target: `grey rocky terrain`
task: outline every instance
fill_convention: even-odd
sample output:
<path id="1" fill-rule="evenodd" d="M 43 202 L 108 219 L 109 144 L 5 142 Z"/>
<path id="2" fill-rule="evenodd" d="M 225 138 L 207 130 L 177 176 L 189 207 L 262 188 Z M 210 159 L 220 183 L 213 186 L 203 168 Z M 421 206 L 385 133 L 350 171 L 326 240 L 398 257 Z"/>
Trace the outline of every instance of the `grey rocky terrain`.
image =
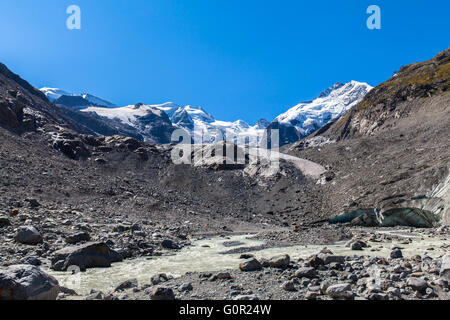
<path id="1" fill-rule="evenodd" d="M 175 165 L 170 158 L 174 145 L 141 142 L 138 136 L 124 136 L 124 127 L 113 130 L 99 119 L 80 119 L 75 110 L 65 110 L 53 104 L 40 92 L 4 66 L 0 66 L 0 299 L 204 299 L 448 299 L 449 263 L 448 259 L 449 185 L 449 53 L 449 49 L 431 60 L 402 68 L 394 78 L 375 88 L 359 104 L 336 121 L 304 139 L 281 149 L 286 154 L 275 174 L 265 175 L 263 164 L 225 165 L 207 161 L 199 165 Z M 107 268 L 117 262 L 140 257 L 155 257 L 180 252 L 198 237 L 227 236 L 248 233 L 266 241 L 265 247 L 285 247 L 302 244 L 330 245 L 338 241 L 348 241 L 352 254 L 339 255 L 324 249 L 315 255 L 299 260 L 284 256 L 269 262 L 258 258 L 258 250 L 242 250 L 242 264 L 234 269 L 208 273 L 190 273 L 174 279 L 164 276 L 154 283 L 137 283 L 132 278 L 112 292 L 95 292 L 85 296 L 58 285 L 56 279 L 42 272 L 39 266 L 49 265 L 53 270 L 69 272 L 74 265 L 83 270 L 100 267 Z M 416 231 L 437 241 L 434 254 L 403 257 L 401 248 L 389 248 L 392 252 L 375 257 L 366 255 L 380 241 L 393 242 L 375 231 L 374 219 L 392 219 L 396 225 L 409 228 L 421 218 L 435 217 L 437 222 Z M 329 224 L 330 219 L 342 213 L 355 213 L 371 211 L 373 215 L 357 216 L 343 224 Z M 300 168 L 299 162 L 327 170 L 315 177 Z M 103 126 L 105 135 L 99 135 L 91 128 Z"/>

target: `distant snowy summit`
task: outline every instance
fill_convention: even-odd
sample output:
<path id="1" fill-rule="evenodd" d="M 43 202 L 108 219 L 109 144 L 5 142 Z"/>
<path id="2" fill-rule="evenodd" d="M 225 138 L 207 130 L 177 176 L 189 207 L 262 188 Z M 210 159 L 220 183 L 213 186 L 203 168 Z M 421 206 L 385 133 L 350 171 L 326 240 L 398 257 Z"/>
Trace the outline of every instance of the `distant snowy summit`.
<path id="1" fill-rule="evenodd" d="M 161 131 L 171 128 L 181 128 L 187 131 L 194 138 L 205 143 L 213 143 L 229 136 L 244 137 L 251 146 L 259 143 L 268 128 L 280 129 L 280 145 L 294 142 L 306 136 L 339 117 L 346 111 L 355 106 L 373 88 L 366 83 L 352 81 L 345 84 L 337 83 L 324 91 L 314 100 L 298 104 L 274 119 L 272 123 L 262 118 L 254 125 L 250 125 L 241 119 L 233 122 L 216 120 L 213 116 L 200 107 L 182 106 L 169 102 L 163 104 L 147 105 L 140 103 L 122 107 L 118 107 L 112 103 L 89 94 L 73 94 L 57 88 L 42 88 L 41 90 L 53 103 L 78 110 L 87 114 L 94 114 L 104 120 L 122 124 L 128 128 L 133 128 L 139 136 L 148 141 L 154 141 L 155 128 Z M 165 124 L 160 128 L 155 126 L 155 122 Z M 149 128 L 153 129 L 150 136 Z"/>

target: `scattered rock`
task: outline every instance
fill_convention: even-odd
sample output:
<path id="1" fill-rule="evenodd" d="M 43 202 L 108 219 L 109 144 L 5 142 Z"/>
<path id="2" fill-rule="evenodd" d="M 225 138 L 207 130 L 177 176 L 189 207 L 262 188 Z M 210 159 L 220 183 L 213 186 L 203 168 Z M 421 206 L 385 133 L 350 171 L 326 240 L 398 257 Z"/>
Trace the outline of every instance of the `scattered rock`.
<path id="1" fill-rule="evenodd" d="M 161 274 L 154 275 L 151 279 L 151 281 L 153 285 L 157 285 L 164 282 L 167 282 L 170 278 L 167 274 L 163 273 L 159 273 Z"/>
<path id="2" fill-rule="evenodd" d="M 257 259 L 253 258 L 252 258 L 250 259 L 249 259 L 240 263 L 239 267 L 241 271 L 255 271 L 263 269 L 261 264 Z"/>
<path id="3" fill-rule="evenodd" d="M 182 292 L 192 291 L 193 289 L 193 287 L 191 283 L 185 283 L 183 284 L 179 287 L 179 291 Z"/>
<path id="4" fill-rule="evenodd" d="M 333 263 L 344 263 L 345 261 L 345 257 L 331 254 L 319 254 L 318 256 L 323 262 L 323 264 L 327 265 Z"/>
<path id="5" fill-rule="evenodd" d="M 232 279 L 232 277 L 230 273 L 228 272 L 219 272 L 211 277 L 211 281 L 222 280 L 227 280 Z"/>
<path id="6" fill-rule="evenodd" d="M 103 293 L 104 292 L 96 291 L 91 291 L 91 293 L 84 299 L 87 300 L 104 300 L 105 296 Z"/>
<path id="7" fill-rule="evenodd" d="M 35 199 L 25 199 L 26 202 L 28 202 L 30 208 L 35 208 L 40 207 L 40 203 Z"/>
<path id="8" fill-rule="evenodd" d="M 391 252 L 390 254 L 390 258 L 393 259 L 398 259 L 403 258 L 403 255 L 401 249 L 397 248 L 394 248 Z"/>
<path id="9" fill-rule="evenodd" d="M 9 226 L 11 225 L 10 221 L 7 217 L 3 216 L 0 216 L 0 228 Z"/>
<path id="10" fill-rule="evenodd" d="M 41 265 L 41 261 L 37 257 L 33 256 L 28 256 L 22 259 L 24 264 L 28 264 L 30 265 L 37 266 Z"/>
<path id="11" fill-rule="evenodd" d="M 157 287 L 153 289 L 152 289 L 150 293 L 150 296 L 151 300 L 175 300 L 175 296 L 173 291 L 171 288 L 163 287 Z"/>
<path id="12" fill-rule="evenodd" d="M 134 279 L 127 280 L 118 285 L 115 289 L 114 292 L 117 292 L 122 291 L 127 289 L 136 288 L 138 287 L 138 283 L 137 279 L 134 278 Z"/>
<path id="13" fill-rule="evenodd" d="M 37 229 L 31 226 L 22 226 L 18 228 L 14 237 L 14 240 L 19 243 L 31 245 L 36 245 L 40 243 L 42 243 L 43 239 L 41 235 Z"/>
<path id="14" fill-rule="evenodd" d="M 271 258 L 269 261 L 269 263 L 270 267 L 279 268 L 283 268 L 287 267 L 290 263 L 290 256 L 286 254 L 284 254 Z"/>
<path id="15" fill-rule="evenodd" d="M 177 250 L 175 249 L 180 249 L 180 246 L 174 241 L 170 239 L 166 239 L 161 242 L 161 245 L 163 248 Z"/>
<path id="16" fill-rule="evenodd" d="M 67 243 L 72 244 L 76 244 L 80 242 L 90 241 L 90 235 L 86 232 L 81 232 L 71 235 L 67 236 L 65 240 L 66 240 Z"/>
<path id="17" fill-rule="evenodd" d="M 293 281 L 291 280 L 284 282 L 282 286 L 283 289 L 287 291 L 296 291 L 295 285 Z"/>
<path id="18" fill-rule="evenodd" d="M 311 267 L 301 267 L 295 272 L 294 276 L 298 278 L 309 278 L 309 279 L 318 277 L 317 276 L 317 273 L 315 269 Z"/>
<path id="19" fill-rule="evenodd" d="M 365 243 L 361 241 L 357 240 L 357 241 L 352 242 L 350 245 L 351 250 L 358 251 L 363 250 L 364 247 L 366 247 Z"/>
<path id="20" fill-rule="evenodd" d="M 424 280 L 424 279 L 412 277 L 407 280 L 407 285 L 411 287 L 414 290 L 422 293 L 423 292 L 425 291 L 428 286 L 427 281 Z"/>
<path id="21" fill-rule="evenodd" d="M 335 299 L 351 299 L 355 296 L 354 295 L 350 290 L 351 290 L 351 288 L 350 284 L 336 284 L 329 286 L 326 290 L 326 294 L 332 298 Z"/>
<path id="22" fill-rule="evenodd" d="M 19 210 L 17 209 L 13 209 L 9 211 L 9 215 L 12 217 L 18 216 L 19 214 Z"/>
<path id="23" fill-rule="evenodd" d="M 67 288 L 63 286 L 60 286 L 60 293 L 71 296 L 79 296 L 79 295 L 75 290 Z"/>

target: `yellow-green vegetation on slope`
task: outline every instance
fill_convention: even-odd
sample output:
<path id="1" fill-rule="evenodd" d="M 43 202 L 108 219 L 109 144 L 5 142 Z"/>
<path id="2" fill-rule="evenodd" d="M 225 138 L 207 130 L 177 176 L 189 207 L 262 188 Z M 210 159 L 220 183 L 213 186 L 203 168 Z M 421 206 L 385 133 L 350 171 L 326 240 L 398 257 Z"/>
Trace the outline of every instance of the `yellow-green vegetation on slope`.
<path id="1" fill-rule="evenodd" d="M 401 68 L 392 78 L 372 89 L 356 107 L 346 113 L 335 123 L 330 128 L 327 133 L 337 139 L 358 135 L 378 127 L 384 123 L 387 119 L 396 113 L 397 117 L 403 115 L 408 114 L 397 108 L 403 102 L 419 98 L 425 98 L 437 95 L 442 95 L 448 92 L 450 84 L 450 48 L 449 48 L 428 61 L 410 64 Z M 361 128 L 361 123 L 364 123 L 365 129 Z"/>
<path id="2" fill-rule="evenodd" d="M 442 94 L 448 91 L 450 82 L 450 48 L 436 55 L 433 59 L 423 62 L 415 63 L 402 67 L 399 72 L 395 74 L 392 78 L 376 87 L 356 106 L 355 110 L 363 110 L 379 104 L 383 104 L 390 107 L 394 104 L 412 98 L 425 97 L 437 94 Z"/>

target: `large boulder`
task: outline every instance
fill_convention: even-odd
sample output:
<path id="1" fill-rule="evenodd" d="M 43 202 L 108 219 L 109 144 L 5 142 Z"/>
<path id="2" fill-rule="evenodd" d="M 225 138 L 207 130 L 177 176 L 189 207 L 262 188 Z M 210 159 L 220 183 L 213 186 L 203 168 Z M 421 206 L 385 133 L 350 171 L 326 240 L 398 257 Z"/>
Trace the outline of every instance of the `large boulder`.
<path id="1" fill-rule="evenodd" d="M 19 243 L 31 245 L 35 245 L 41 243 L 42 243 L 43 239 L 41 235 L 37 229 L 31 226 L 22 226 L 18 228 L 14 237 L 14 240 Z"/>
<path id="2" fill-rule="evenodd" d="M 52 268 L 56 271 L 66 271 L 69 266 L 78 266 L 82 272 L 89 268 L 99 268 L 110 267 L 111 263 L 121 261 L 122 259 L 118 253 L 108 247 L 105 243 L 99 242 L 90 242 L 80 245 L 67 247 L 57 251 L 53 255 L 52 260 Z"/>
<path id="3" fill-rule="evenodd" d="M 58 282 L 55 278 L 47 274 L 37 267 L 30 265 L 13 265 L 5 268 L 0 268 L 0 300 L 55 300 L 59 293 L 60 289 Z"/>

